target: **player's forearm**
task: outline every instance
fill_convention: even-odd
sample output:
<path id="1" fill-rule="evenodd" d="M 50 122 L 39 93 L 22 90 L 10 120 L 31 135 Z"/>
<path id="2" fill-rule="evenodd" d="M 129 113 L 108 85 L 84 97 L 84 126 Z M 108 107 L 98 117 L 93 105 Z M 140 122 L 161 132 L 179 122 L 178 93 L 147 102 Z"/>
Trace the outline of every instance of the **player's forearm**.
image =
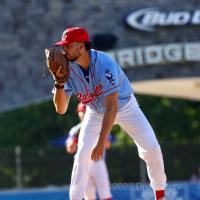
<path id="1" fill-rule="evenodd" d="M 66 96 L 64 90 L 65 89 L 56 89 L 55 87 L 55 92 L 53 100 L 55 108 L 57 113 L 62 114 L 63 114 L 67 111 L 68 105 L 68 104 L 70 97 Z"/>
<path id="2" fill-rule="evenodd" d="M 118 106 L 119 105 L 116 104 L 112 105 L 107 108 L 105 113 L 104 116 L 102 124 L 102 127 L 100 133 L 99 142 L 103 142 L 105 145 L 105 142 L 109 133 L 110 133 L 113 126 L 113 124 L 115 120 L 118 108 Z"/>

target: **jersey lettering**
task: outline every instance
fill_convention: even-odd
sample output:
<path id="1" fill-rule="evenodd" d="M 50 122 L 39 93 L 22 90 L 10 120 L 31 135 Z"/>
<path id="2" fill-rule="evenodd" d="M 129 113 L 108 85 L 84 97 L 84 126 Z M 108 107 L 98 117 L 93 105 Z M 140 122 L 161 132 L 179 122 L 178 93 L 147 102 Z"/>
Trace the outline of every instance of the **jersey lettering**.
<path id="1" fill-rule="evenodd" d="M 96 97 L 102 94 L 103 92 L 102 87 L 103 86 L 99 85 L 95 87 L 94 93 L 88 93 L 84 94 L 82 93 L 77 93 L 76 95 L 80 102 L 84 103 L 82 104 L 87 104 L 96 100 Z"/>

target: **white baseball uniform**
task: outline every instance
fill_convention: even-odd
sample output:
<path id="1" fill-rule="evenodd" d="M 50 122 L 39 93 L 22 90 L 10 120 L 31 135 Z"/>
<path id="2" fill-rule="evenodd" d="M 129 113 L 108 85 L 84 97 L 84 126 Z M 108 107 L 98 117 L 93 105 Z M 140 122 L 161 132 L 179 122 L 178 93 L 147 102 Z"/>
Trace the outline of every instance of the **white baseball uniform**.
<path id="1" fill-rule="evenodd" d="M 89 172 L 92 165 L 91 154 L 97 142 L 101 128 L 103 117 L 105 111 L 104 102 L 104 97 L 118 91 L 118 110 L 115 122 L 119 124 L 130 136 L 137 146 L 140 158 L 142 158 L 146 163 L 146 165 L 151 187 L 155 190 L 165 189 L 166 183 L 166 178 L 161 150 L 153 130 L 143 113 L 139 107 L 136 99 L 133 94 L 133 90 L 127 77 L 118 64 L 107 55 L 105 53 L 91 49 L 90 52 L 90 63 L 89 70 L 84 72 L 76 62 L 70 63 L 70 76 L 68 82 L 65 83 L 65 91 L 67 96 L 75 94 L 82 103 L 87 105 L 86 113 L 82 124 L 79 137 L 78 150 L 75 157 L 71 180 L 70 191 L 70 199 L 75 200 L 81 200 L 86 189 L 89 176 Z M 131 155 L 127 155 L 131 158 Z"/>
<path id="2" fill-rule="evenodd" d="M 84 199 L 87 200 L 95 200 L 96 198 L 96 191 L 101 199 L 111 198 L 112 197 L 110 189 L 110 183 L 107 168 L 105 162 L 105 156 L 104 158 L 97 161 L 93 162 L 89 173 L 89 177 L 86 189 L 84 193 Z M 76 141 L 79 134 L 81 126 L 81 123 L 80 123 L 73 127 L 72 127 L 66 140 L 66 143 L 69 142 L 71 141 L 69 140 Z"/>

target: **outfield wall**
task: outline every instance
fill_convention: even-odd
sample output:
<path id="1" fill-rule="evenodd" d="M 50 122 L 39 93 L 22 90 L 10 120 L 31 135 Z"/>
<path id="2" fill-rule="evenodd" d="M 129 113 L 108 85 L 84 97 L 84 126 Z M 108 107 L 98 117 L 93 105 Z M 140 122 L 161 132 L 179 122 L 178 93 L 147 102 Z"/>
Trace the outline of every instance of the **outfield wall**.
<path id="1" fill-rule="evenodd" d="M 56 188 L 54 187 L 50 187 L 42 189 L 43 188 L 37 189 L 15 190 L 4 190 L 0 191 L 0 200 L 36 200 L 34 199 L 41 200 L 69 200 L 68 194 L 69 190 L 68 185 L 63 187 Z M 154 200 L 153 193 L 149 185 L 139 183 L 137 184 L 112 184 L 112 190 L 113 200 Z M 166 194 L 166 199 L 175 200 L 196 200 L 200 199 L 200 182 L 176 182 L 174 183 L 169 183 L 167 187 Z"/>

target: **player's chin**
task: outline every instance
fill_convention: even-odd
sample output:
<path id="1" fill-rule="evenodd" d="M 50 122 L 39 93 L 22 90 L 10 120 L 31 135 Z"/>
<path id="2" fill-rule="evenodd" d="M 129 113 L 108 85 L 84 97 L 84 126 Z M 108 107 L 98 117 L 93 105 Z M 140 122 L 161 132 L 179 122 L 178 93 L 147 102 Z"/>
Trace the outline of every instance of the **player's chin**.
<path id="1" fill-rule="evenodd" d="M 68 60 L 69 60 L 69 53 L 68 55 L 65 51 L 64 53 L 64 57 Z"/>
<path id="2" fill-rule="evenodd" d="M 78 59 L 77 58 L 73 58 L 67 57 L 68 61 L 73 62 L 74 62 Z"/>
<path id="3" fill-rule="evenodd" d="M 74 56 L 76 55 L 73 56 L 68 54 L 66 55 L 68 60 L 68 61 L 73 62 L 74 62 L 80 57 L 78 55 Z"/>

